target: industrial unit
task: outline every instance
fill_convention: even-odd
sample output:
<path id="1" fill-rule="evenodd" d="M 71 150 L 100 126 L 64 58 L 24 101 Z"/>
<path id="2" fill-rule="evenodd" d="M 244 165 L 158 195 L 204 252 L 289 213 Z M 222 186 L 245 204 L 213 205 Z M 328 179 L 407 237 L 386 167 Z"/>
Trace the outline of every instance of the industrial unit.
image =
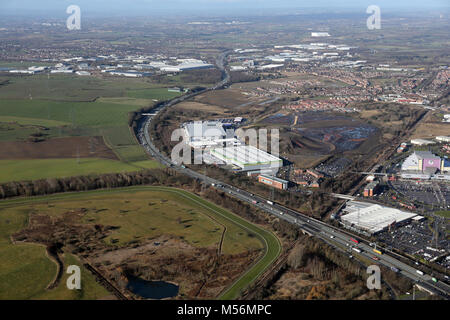
<path id="1" fill-rule="evenodd" d="M 418 214 L 403 211 L 393 208 L 383 206 L 376 204 L 354 201 L 349 201 L 343 210 L 345 214 L 340 217 L 341 221 L 344 226 L 353 228 L 371 234 L 375 234 L 385 230 L 391 226 L 408 223 Z"/>
<path id="2" fill-rule="evenodd" d="M 182 126 L 186 142 L 191 148 L 204 150 L 204 154 L 210 163 L 223 163 L 233 166 L 236 171 L 244 171 L 251 175 L 267 174 L 268 176 L 274 175 L 278 172 L 279 168 L 283 166 L 283 161 L 279 158 L 272 155 L 255 147 L 244 145 L 235 134 L 234 126 L 242 122 L 243 118 L 238 117 L 233 120 L 226 119 L 209 121 L 200 121 L 185 123 Z"/>
<path id="3" fill-rule="evenodd" d="M 258 177 L 258 181 L 261 183 L 271 186 L 277 189 L 284 190 L 288 189 L 289 182 L 285 180 L 280 179 L 276 177 L 265 175 L 259 175 Z"/>
<path id="4" fill-rule="evenodd" d="M 412 141 L 411 139 L 411 144 L 414 145 L 422 146 L 427 145 L 431 145 L 435 144 L 435 142 L 430 140 L 422 139 L 413 139 Z"/>
<path id="5" fill-rule="evenodd" d="M 192 122 L 183 124 L 182 128 L 184 129 L 186 140 L 191 147 L 197 149 L 208 148 L 216 148 L 222 146 L 236 146 L 241 145 L 241 142 L 236 138 L 234 134 L 234 130 L 232 130 L 228 133 L 224 128 L 224 124 L 219 121 L 200 121 L 196 122 Z"/>
<path id="6" fill-rule="evenodd" d="M 364 197 L 373 197 L 376 192 L 379 185 L 379 182 L 377 181 L 371 181 L 364 189 Z"/>
<path id="7" fill-rule="evenodd" d="M 450 136 L 437 136 L 436 139 L 437 141 L 442 142 L 450 142 Z"/>
<path id="8" fill-rule="evenodd" d="M 283 166 L 283 161 L 279 158 L 252 146 L 240 145 L 242 146 L 237 146 L 214 149 L 210 151 L 211 155 L 221 160 L 230 165 L 234 165 L 241 171 L 259 171 L 265 174 L 274 175 L 278 172 L 279 168 Z"/>
<path id="9" fill-rule="evenodd" d="M 450 174 L 445 174 L 450 172 L 450 161 L 445 158 L 441 158 L 428 151 L 416 151 L 404 160 L 401 169 L 401 177 L 405 179 L 423 179 L 427 180 L 431 179 L 446 180 L 450 180 Z"/>

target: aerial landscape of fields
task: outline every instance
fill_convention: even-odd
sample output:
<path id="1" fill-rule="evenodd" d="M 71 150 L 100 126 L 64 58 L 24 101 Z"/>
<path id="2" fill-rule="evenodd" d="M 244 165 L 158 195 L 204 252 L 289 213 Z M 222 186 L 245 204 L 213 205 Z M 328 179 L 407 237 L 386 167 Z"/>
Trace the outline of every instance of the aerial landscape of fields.
<path id="1" fill-rule="evenodd" d="M 2 166 L 1 181 L 22 180 L 72 176 L 82 174 L 132 171 L 159 166 L 150 161 L 134 139 L 127 125 L 128 113 L 161 100 L 166 100 L 176 96 L 165 88 L 154 87 L 144 82 L 127 83 L 125 89 L 121 81 L 106 81 L 94 79 L 74 79 L 62 76 L 51 76 L 43 78 L 24 78 L 9 79 L 7 83 L 0 87 L 0 140 L 2 145 L 0 159 Z M 11 150 L 10 144 L 15 144 L 16 152 Z M 46 150 L 52 150 L 51 156 Z M 21 172 L 17 175 L 19 167 Z"/>
<path id="2" fill-rule="evenodd" d="M 166 318 L 193 319 L 239 316 L 281 318 L 283 311 L 300 316 L 309 308 L 319 311 L 330 310 L 347 315 L 362 300 L 371 300 L 366 309 L 385 310 L 380 301 L 422 300 L 431 303 L 422 309 L 431 310 L 450 299 L 450 103 L 449 6 L 442 1 L 379 1 L 378 5 L 352 0 L 336 3 L 329 0 L 295 2 L 287 0 L 150 1 L 98 0 L 23 2 L 0 2 L 0 301 L 112 300 L 111 305 L 124 306 L 123 301 L 138 300 L 151 316 L 160 310 Z M 407 308 L 413 311 L 421 305 L 410 303 Z M 325 304 L 332 299 L 340 301 L 337 306 Z"/>

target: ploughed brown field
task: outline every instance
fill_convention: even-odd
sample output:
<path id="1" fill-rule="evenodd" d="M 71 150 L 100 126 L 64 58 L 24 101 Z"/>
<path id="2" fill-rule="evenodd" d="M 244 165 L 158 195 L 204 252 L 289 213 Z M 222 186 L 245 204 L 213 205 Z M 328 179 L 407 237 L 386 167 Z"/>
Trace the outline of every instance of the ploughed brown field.
<path id="1" fill-rule="evenodd" d="M 70 137 L 66 138 L 59 138 L 51 139 L 39 142 L 19 141 L 0 141 L 0 160 L 29 159 L 49 159 L 72 158 L 99 158 L 115 160 L 119 160 L 112 150 L 106 146 L 102 137 Z"/>

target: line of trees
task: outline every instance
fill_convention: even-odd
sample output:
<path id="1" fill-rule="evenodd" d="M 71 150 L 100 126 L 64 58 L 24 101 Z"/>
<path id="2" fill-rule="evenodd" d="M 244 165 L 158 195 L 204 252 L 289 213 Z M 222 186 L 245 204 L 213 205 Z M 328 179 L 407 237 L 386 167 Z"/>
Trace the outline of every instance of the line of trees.
<path id="1" fill-rule="evenodd" d="M 33 196 L 53 194 L 57 193 L 86 191 L 100 189 L 107 189 L 132 186 L 145 185 L 166 185 L 179 187 L 192 185 L 193 179 L 183 175 L 179 175 L 167 169 L 150 169 L 138 172 L 107 174 L 83 176 L 64 178 L 53 178 L 31 181 L 11 182 L 0 184 L 0 199 L 24 196 Z"/>

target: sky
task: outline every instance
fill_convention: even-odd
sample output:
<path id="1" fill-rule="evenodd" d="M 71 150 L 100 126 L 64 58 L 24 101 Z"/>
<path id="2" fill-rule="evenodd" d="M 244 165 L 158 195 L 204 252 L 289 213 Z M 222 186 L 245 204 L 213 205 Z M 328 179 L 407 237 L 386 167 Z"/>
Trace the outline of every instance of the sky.
<path id="1" fill-rule="evenodd" d="M 320 8 L 324 10 L 364 10 L 370 5 L 378 5 L 381 9 L 405 11 L 416 10 L 450 9 L 450 1 L 446 0 L 328 0 L 0 0 L 0 15 L 52 15 L 65 15 L 66 8 L 70 5 L 78 5 L 86 15 L 137 15 L 142 16 L 179 14 L 190 15 L 200 15 L 247 14 L 258 12 L 270 12 L 275 8 L 277 13 L 281 13 L 285 10 L 293 8 L 297 9 Z"/>

